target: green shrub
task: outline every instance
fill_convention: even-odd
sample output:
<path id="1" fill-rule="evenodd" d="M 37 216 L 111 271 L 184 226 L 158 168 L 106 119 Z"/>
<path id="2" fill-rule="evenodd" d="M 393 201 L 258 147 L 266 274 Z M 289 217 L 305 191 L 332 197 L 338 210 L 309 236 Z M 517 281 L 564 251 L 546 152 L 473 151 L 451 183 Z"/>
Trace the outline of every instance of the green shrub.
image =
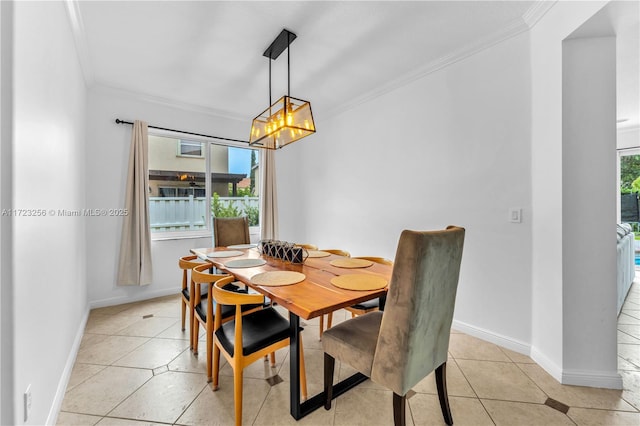
<path id="1" fill-rule="evenodd" d="M 237 217 L 241 216 L 241 211 L 230 202 L 226 203 L 222 202 L 218 194 L 214 192 L 212 199 L 212 212 L 215 217 Z"/>

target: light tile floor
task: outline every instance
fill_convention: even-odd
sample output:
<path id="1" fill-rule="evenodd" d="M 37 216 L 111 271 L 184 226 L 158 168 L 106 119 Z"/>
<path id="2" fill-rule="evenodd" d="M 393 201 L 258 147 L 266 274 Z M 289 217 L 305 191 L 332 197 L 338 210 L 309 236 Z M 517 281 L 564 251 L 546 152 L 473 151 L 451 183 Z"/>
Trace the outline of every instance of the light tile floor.
<path id="1" fill-rule="evenodd" d="M 164 424 L 189 425 L 233 425 L 233 384 L 230 366 L 221 364 L 220 390 L 213 392 L 205 377 L 206 356 L 204 340 L 201 334 L 200 354 L 197 358 L 189 350 L 185 332 L 181 332 L 179 295 L 146 301 L 92 310 L 58 418 L 58 425 L 141 425 Z M 561 385 L 528 357 L 455 331 L 451 335 L 447 377 L 452 414 L 456 425 L 640 425 L 640 283 L 634 283 L 618 321 L 619 369 L 624 381 L 624 391 Z M 289 382 L 288 349 L 277 352 L 277 366 L 272 368 L 261 360 L 245 369 L 243 423 L 253 425 L 389 425 L 393 423 L 391 392 L 368 380 L 335 400 L 330 411 L 320 409 L 296 423 L 289 414 Z M 429 376 L 417 385 L 408 401 L 407 424 L 412 425 L 443 425 L 433 376 Z M 322 385 L 322 354 L 317 320 L 306 321 L 303 337 L 309 390 L 310 395 L 320 392 Z M 566 414 L 545 404 L 549 397 L 569 407 Z M 353 372 L 348 366 L 336 364 L 336 375 L 342 379 Z M 264 379 L 277 374 L 284 380 L 273 387 Z M 341 311 L 334 314 L 334 322 L 345 320 L 348 313 Z"/>

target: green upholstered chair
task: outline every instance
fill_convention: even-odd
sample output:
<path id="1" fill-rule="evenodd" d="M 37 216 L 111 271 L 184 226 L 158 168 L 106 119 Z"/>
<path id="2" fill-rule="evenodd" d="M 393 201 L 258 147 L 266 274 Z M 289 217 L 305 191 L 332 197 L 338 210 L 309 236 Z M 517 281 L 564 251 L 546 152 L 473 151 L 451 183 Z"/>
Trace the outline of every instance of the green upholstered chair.
<path id="1" fill-rule="evenodd" d="M 214 247 L 224 247 L 241 244 L 246 244 L 250 243 L 249 225 L 247 217 L 241 217 L 223 218 L 213 217 L 213 231 Z"/>
<path id="2" fill-rule="evenodd" d="M 434 370 L 440 403 L 445 423 L 453 424 L 446 388 L 446 363 L 465 233 L 464 228 L 449 226 L 446 230 L 421 232 L 405 230 L 400 237 L 384 311 L 371 312 L 348 320 L 325 331 L 322 341 L 325 358 L 325 408 L 329 410 L 331 403 L 335 358 L 351 366 L 375 382 L 393 390 L 394 425 L 405 425 L 405 409 L 407 392 Z"/>

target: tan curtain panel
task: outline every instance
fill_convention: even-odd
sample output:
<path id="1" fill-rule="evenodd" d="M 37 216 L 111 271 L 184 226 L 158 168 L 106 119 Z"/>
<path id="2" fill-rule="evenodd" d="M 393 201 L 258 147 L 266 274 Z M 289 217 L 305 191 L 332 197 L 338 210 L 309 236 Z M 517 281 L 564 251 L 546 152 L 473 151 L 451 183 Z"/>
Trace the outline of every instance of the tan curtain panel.
<path id="1" fill-rule="evenodd" d="M 150 243 L 149 204 L 147 193 L 149 185 L 148 180 L 148 123 L 136 120 L 133 126 L 131 145 L 129 158 L 128 175 L 126 190 L 125 207 L 128 211 L 128 215 L 124 217 L 121 240 L 117 282 L 118 285 L 149 285 L 152 280 L 152 269 Z"/>
<path id="2" fill-rule="evenodd" d="M 260 190 L 261 204 L 261 215 L 260 222 L 262 239 L 278 239 L 278 218 L 277 197 L 276 184 L 275 161 L 275 153 L 273 150 L 261 149 L 260 168 L 261 175 L 260 178 L 261 186 Z"/>

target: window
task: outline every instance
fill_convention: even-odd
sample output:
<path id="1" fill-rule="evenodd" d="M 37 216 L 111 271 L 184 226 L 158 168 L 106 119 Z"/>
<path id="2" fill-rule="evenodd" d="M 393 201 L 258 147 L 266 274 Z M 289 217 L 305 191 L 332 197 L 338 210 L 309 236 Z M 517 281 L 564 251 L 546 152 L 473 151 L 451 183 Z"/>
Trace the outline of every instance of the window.
<path id="1" fill-rule="evenodd" d="M 216 144 L 206 141 L 185 140 L 149 134 L 149 190 L 150 226 L 155 238 L 210 235 L 211 216 L 224 217 L 247 216 L 254 235 L 259 233 L 259 197 L 257 181 L 258 171 L 257 150 Z"/>
<path id="2" fill-rule="evenodd" d="M 181 140 L 179 140 L 178 145 L 178 156 L 200 157 L 204 157 L 203 150 L 203 143 Z"/>
<path id="3" fill-rule="evenodd" d="M 627 149 L 619 151 L 618 155 L 619 161 L 619 207 L 619 222 L 631 223 L 635 231 L 640 230 L 640 201 L 638 195 L 640 192 L 640 151 L 636 149 Z"/>

